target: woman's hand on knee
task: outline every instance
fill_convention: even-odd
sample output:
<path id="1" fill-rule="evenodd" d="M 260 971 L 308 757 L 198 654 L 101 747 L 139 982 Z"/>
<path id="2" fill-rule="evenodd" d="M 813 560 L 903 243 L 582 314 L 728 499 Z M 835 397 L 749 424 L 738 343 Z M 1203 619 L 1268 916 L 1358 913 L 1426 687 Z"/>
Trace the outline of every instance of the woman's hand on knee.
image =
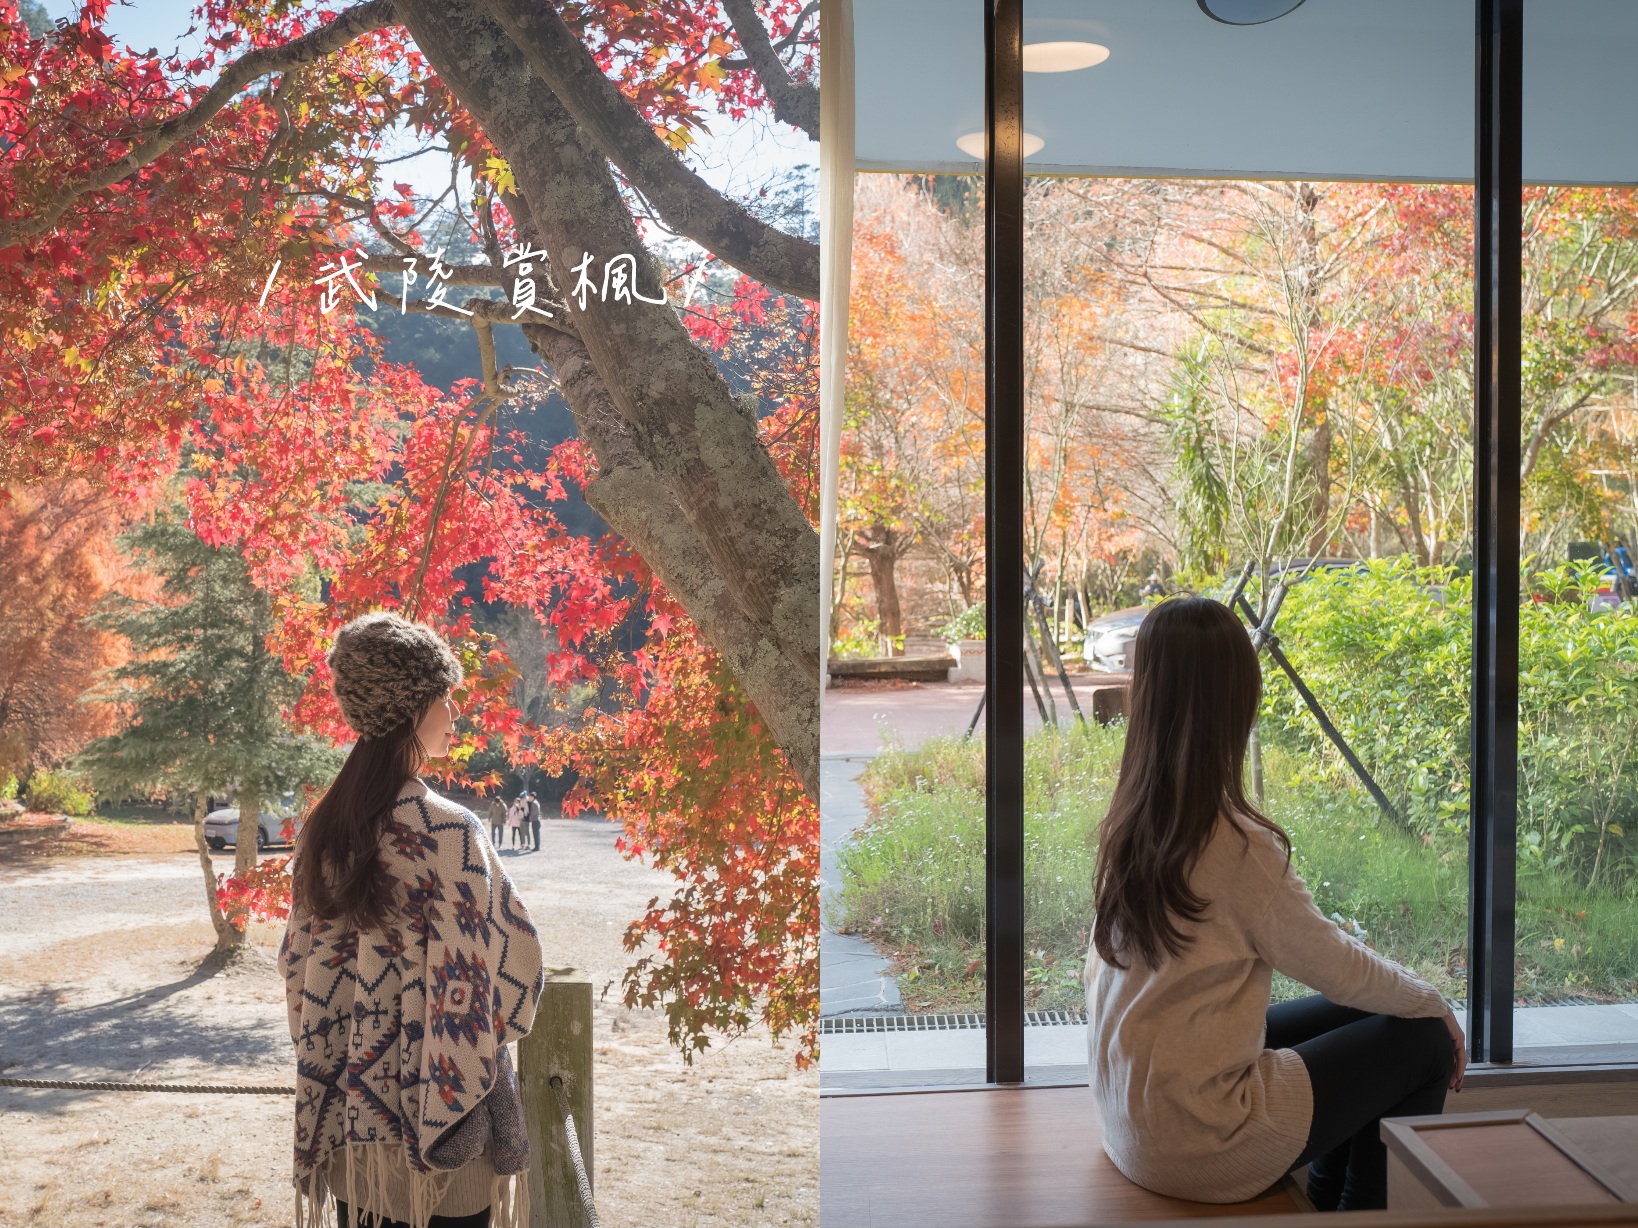
<path id="1" fill-rule="evenodd" d="M 1442 1019 L 1453 1042 L 1455 1058 L 1454 1068 L 1448 1085 L 1451 1090 L 1460 1092 L 1468 1060 L 1465 1035 L 1453 1011 L 1448 1011 Z"/>

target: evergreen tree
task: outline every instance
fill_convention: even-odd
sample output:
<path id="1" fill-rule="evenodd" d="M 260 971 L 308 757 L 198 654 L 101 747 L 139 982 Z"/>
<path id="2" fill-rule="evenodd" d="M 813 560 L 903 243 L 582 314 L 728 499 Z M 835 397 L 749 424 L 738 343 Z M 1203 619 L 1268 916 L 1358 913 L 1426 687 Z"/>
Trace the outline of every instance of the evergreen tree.
<path id="1" fill-rule="evenodd" d="M 251 582 L 244 560 L 232 550 L 214 548 L 199 539 L 178 516 L 163 514 L 119 539 L 137 564 L 163 580 L 160 597 L 149 602 L 118 594 L 105 600 L 87 621 L 130 641 L 131 661 L 107 672 L 88 700 L 121 705 L 131 718 L 123 732 L 91 742 L 77 759 L 101 791 L 114 796 L 193 793 L 196 837 L 220 947 L 238 943 L 243 934 L 224 921 L 216 904 L 214 871 L 204 841 L 205 797 L 234 790 L 239 805 L 235 874 L 243 874 L 256 867 L 261 804 L 307 784 L 329 780 L 340 766 L 340 752 L 321 741 L 290 732 L 282 712 L 300 693 L 302 685 L 265 646 L 273 627 L 269 597 Z"/>
<path id="2" fill-rule="evenodd" d="M 44 36 L 54 28 L 54 23 L 44 5 L 37 0 L 20 0 L 18 7 L 18 16 L 31 35 L 36 38 Z"/>

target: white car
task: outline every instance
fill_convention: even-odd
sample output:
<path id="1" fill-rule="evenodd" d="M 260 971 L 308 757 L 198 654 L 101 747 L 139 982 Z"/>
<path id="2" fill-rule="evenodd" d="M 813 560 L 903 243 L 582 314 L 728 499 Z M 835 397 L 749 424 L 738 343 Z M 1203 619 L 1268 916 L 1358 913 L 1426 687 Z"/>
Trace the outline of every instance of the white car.
<path id="1" fill-rule="evenodd" d="M 270 803 L 264 803 L 260 813 L 257 847 L 261 849 L 286 842 L 284 833 L 286 825 L 297 818 L 298 807 L 295 795 L 286 793 L 282 798 Z M 205 838 L 210 848 L 219 850 L 236 845 L 240 813 L 237 806 L 230 806 L 211 811 L 205 819 Z"/>
<path id="2" fill-rule="evenodd" d="M 1152 607 L 1139 605 L 1114 612 L 1092 621 L 1085 630 L 1084 657 L 1091 669 L 1109 672 L 1129 672 L 1131 667 L 1130 654 L 1140 626 Z"/>

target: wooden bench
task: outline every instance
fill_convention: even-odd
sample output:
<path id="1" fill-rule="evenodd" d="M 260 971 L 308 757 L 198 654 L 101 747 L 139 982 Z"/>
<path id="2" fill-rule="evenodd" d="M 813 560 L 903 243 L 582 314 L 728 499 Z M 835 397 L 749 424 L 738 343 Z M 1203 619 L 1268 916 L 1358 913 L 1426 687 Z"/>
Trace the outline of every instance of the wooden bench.
<path id="1" fill-rule="evenodd" d="M 828 663 L 828 675 L 834 679 L 898 680 L 942 683 L 948 681 L 950 672 L 958 664 L 952 656 L 907 656 L 868 658 L 831 658 Z"/>
<path id="2" fill-rule="evenodd" d="M 991 1088 L 904 1094 L 828 1095 L 821 1099 L 821 1224 L 831 1228 L 999 1226 L 1086 1225 L 1231 1216 L 1295 1216 L 1302 1208 L 1286 1187 L 1276 1186 L 1252 1201 L 1233 1204 L 1203 1204 L 1156 1195 L 1128 1181 L 1103 1154 L 1096 1110 L 1089 1088 Z"/>

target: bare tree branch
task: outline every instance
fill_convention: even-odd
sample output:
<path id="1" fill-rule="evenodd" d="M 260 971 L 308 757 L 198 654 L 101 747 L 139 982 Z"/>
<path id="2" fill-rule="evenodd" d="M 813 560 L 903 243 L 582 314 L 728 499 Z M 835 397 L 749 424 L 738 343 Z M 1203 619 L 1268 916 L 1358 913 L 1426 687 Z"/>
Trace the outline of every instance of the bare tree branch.
<path id="1" fill-rule="evenodd" d="M 323 59 L 365 33 L 396 23 L 393 0 L 368 0 L 313 31 L 281 45 L 254 49 L 227 66 L 206 94 L 188 110 L 160 124 L 152 136 L 131 148 L 124 156 L 92 172 L 63 184 L 38 213 L 0 225 L 0 250 L 50 231 L 80 196 L 109 187 L 146 166 L 201 129 L 251 82 L 271 72 L 285 71 Z"/>
<path id="2" fill-rule="evenodd" d="M 755 70 L 777 119 L 803 131 L 814 141 L 820 140 L 820 95 L 817 87 L 793 80 L 781 60 L 756 10 L 755 0 L 722 0 L 723 7 L 729 16 L 744 52 L 746 62 Z M 815 5 L 810 4 L 798 18 L 793 28 L 793 34 L 798 31 Z"/>

